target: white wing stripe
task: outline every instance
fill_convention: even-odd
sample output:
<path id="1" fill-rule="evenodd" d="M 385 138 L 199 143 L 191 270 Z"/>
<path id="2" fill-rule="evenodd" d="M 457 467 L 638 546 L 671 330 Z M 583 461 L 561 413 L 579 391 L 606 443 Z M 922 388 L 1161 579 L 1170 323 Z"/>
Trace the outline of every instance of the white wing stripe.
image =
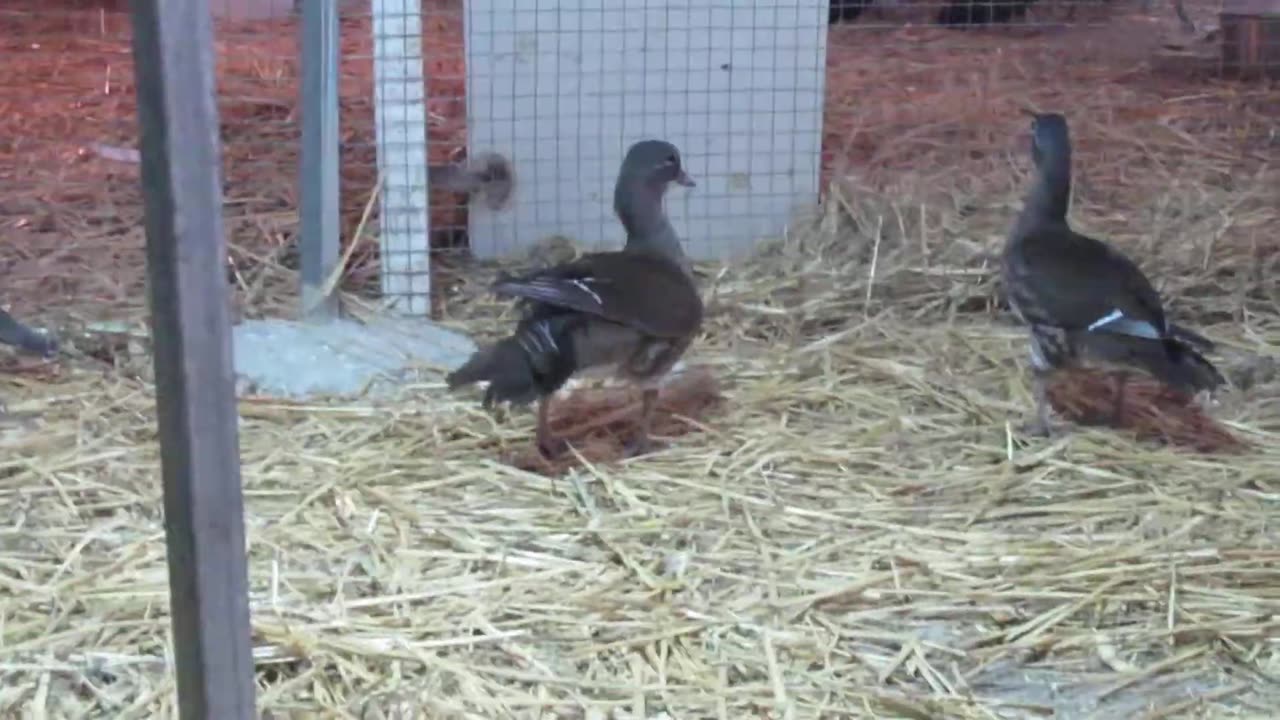
<path id="1" fill-rule="evenodd" d="M 536 331 L 544 338 L 547 346 L 552 352 L 558 353 L 559 349 L 552 334 L 551 335 L 550 329 L 545 322 L 540 322 L 535 327 Z"/>
<path id="2" fill-rule="evenodd" d="M 1091 332 L 1125 317 L 1120 310 L 1114 309 L 1109 313 L 1098 319 L 1088 326 L 1087 330 Z"/>
<path id="3" fill-rule="evenodd" d="M 590 282 L 590 279 L 572 279 L 568 282 L 590 295 L 598 306 L 602 306 L 603 304 L 600 296 L 589 287 L 587 283 Z"/>
<path id="4" fill-rule="evenodd" d="M 1089 325 L 1087 330 L 1091 332 L 1100 330 L 1154 340 L 1160 340 L 1163 336 L 1160 330 L 1148 322 L 1136 320 L 1126 317 L 1120 310 L 1116 309 Z"/>

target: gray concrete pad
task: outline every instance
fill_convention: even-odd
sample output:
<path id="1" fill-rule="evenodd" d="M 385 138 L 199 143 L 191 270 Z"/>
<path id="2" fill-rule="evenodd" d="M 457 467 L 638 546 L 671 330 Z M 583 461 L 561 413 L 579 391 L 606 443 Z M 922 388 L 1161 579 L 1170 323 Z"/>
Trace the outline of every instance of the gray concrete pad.
<path id="1" fill-rule="evenodd" d="M 233 348 L 238 388 L 248 387 L 254 394 L 300 399 L 321 396 L 383 395 L 401 384 L 419 379 L 427 372 L 452 370 L 466 360 L 477 346 L 469 337 L 420 319 L 389 318 L 366 323 L 345 319 L 314 323 L 275 319 L 246 321 L 234 327 Z"/>

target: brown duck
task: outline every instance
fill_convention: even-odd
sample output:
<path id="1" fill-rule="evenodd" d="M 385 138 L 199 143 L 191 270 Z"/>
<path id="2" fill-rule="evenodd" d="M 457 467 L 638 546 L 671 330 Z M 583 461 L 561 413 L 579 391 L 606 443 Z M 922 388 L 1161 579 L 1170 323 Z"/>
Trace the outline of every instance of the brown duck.
<path id="1" fill-rule="evenodd" d="M 564 451 L 567 443 L 549 433 L 548 412 L 551 396 L 572 377 L 590 370 L 612 369 L 618 377 L 638 384 L 644 389 L 639 433 L 627 446 L 632 455 L 650 448 L 650 425 L 658 393 L 657 383 L 681 357 L 701 328 L 703 304 L 679 239 L 663 208 L 663 197 L 672 182 L 691 188 L 695 184 L 683 169 L 679 150 L 669 142 L 647 139 L 629 147 L 615 185 L 614 210 L 627 232 L 625 247 L 619 251 L 586 254 L 576 260 L 520 276 L 500 278 L 493 288 L 496 295 L 520 299 L 524 311 L 512 335 L 481 349 L 446 379 L 451 389 L 481 381 L 488 381 L 483 403 L 486 408 L 499 400 L 521 405 L 537 400 L 537 443 L 544 455 L 554 456 Z"/>
<path id="2" fill-rule="evenodd" d="M 1218 388 L 1225 380 L 1201 352 L 1212 352 L 1213 344 L 1201 335 L 1167 321 L 1159 294 L 1134 262 L 1104 242 L 1075 232 L 1067 222 L 1071 189 L 1071 143 L 1067 121 L 1062 114 L 1031 114 L 1031 149 L 1036 171 L 1034 184 L 1007 239 L 1002 258 L 1002 278 L 1011 307 L 1022 322 L 1029 326 L 1036 418 L 1025 429 L 1038 436 L 1051 434 L 1046 384 L 1054 371 L 1085 359 L 1128 368 L 1140 368 L 1168 386 L 1189 393 Z M 1122 410 L 1124 382 L 1127 376 L 1123 370 L 1117 381 L 1115 412 L 1118 418 Z"/>

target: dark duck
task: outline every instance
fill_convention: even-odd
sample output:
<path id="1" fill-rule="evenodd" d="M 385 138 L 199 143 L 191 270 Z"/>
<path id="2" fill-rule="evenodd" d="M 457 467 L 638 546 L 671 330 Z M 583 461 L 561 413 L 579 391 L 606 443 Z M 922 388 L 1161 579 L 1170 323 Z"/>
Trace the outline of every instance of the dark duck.
<path id="1" fill-rule="evenodd" d="M 1124 385 L 1129 369 L 1140 368 L 1167 386 L 1189 394 L 1217 389 L 1225 380 L 1201 352 L 1212 352 L 1213 344 L 1204 337 L 1167 321 L 1158 292 L 1134 262 L 1102 241 L 1074 232 L 1067 220 L 1071 190 L 1071 144 L 1067 121 L 1060 113 L 1031 114 L 1031 147 L 1035 170 L 1034 184 L 1006 241 L 1002 259 L 1002 278 L 1011 309 L 1030 330 L 1030 351 L 1036 409 L 1034 420 L 1025 427 L 1028 432 L 1043 436 L 1051 434 L 1047 385 L 1053 372 L 1080 361 L 1094 361 L 1121 368 L 1116 381 L 1115 420 L 1121 417 Z"/>
<path id="2" fill-rule="evenodd" d="M 1037 0 L 952 0 L 938 10 L 937 23 L 947 27 L 958 28 L 981 27 L 999 24 L 1009 24 L 1025 18 L 1028 10 Z"/>
<path id="3" fill-rule="evenodd" d="M 0 308 L 0 342 L 4 343 L 26 352 L 47 357 L 57 354 L 58 342 L 52 335 L 42 333 L 20 322 L 7 312 Z"/>
<path id="4" fill-rule="evenodd" d="M 613 371 L 617 377 L 642 386 L 642 412 L 637 436 L 628 443 L 628 454 L 635 455 L 650 449 L 650 427 L 660 380 L 687 350 L 702 325 L 703 304 L 679 238 L 664 211 L 663 198 L 672 182 L 691 188 L 695 184 L 683 169 L 679 149 L 666 141 L 644 140 L 629 147 L 615 185 L 614 210 L 627 235 L 623 250 L 585 254 L 577 259 L 517 277 L 501 277 L 492 288 L 497 296 L 517 298 L 523 311 L 513 334 L 479 351 L 446 378 L 450 390 L 480 381 L 489 382 L 482 404 L 487 408 L 502 400 L 519 406 L 537 400 L 537 443 L 542 453 L 551 458 L 563 452 L 568 444 L 551 434 L 547 418 L 551 397 L 572 377 L 590 371 Z"/>
<path id="5" fill-rule="evenodd" d="M 873 4 L 875 0 L 829 0 L 829 24 L 836 24 L 842 22 L 853 22 L 868 8 Z"/>

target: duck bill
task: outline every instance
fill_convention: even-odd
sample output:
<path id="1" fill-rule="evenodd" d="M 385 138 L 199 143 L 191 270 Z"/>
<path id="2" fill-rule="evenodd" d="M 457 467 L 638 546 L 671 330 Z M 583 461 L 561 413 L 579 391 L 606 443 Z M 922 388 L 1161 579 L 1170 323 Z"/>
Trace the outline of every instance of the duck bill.
<path id="1" fill-rule="evenodd" d="M 675 180 L 675 182 L 682 186 L 690 188 L 696 187 L 696 183 L 683 169 Z"/>

